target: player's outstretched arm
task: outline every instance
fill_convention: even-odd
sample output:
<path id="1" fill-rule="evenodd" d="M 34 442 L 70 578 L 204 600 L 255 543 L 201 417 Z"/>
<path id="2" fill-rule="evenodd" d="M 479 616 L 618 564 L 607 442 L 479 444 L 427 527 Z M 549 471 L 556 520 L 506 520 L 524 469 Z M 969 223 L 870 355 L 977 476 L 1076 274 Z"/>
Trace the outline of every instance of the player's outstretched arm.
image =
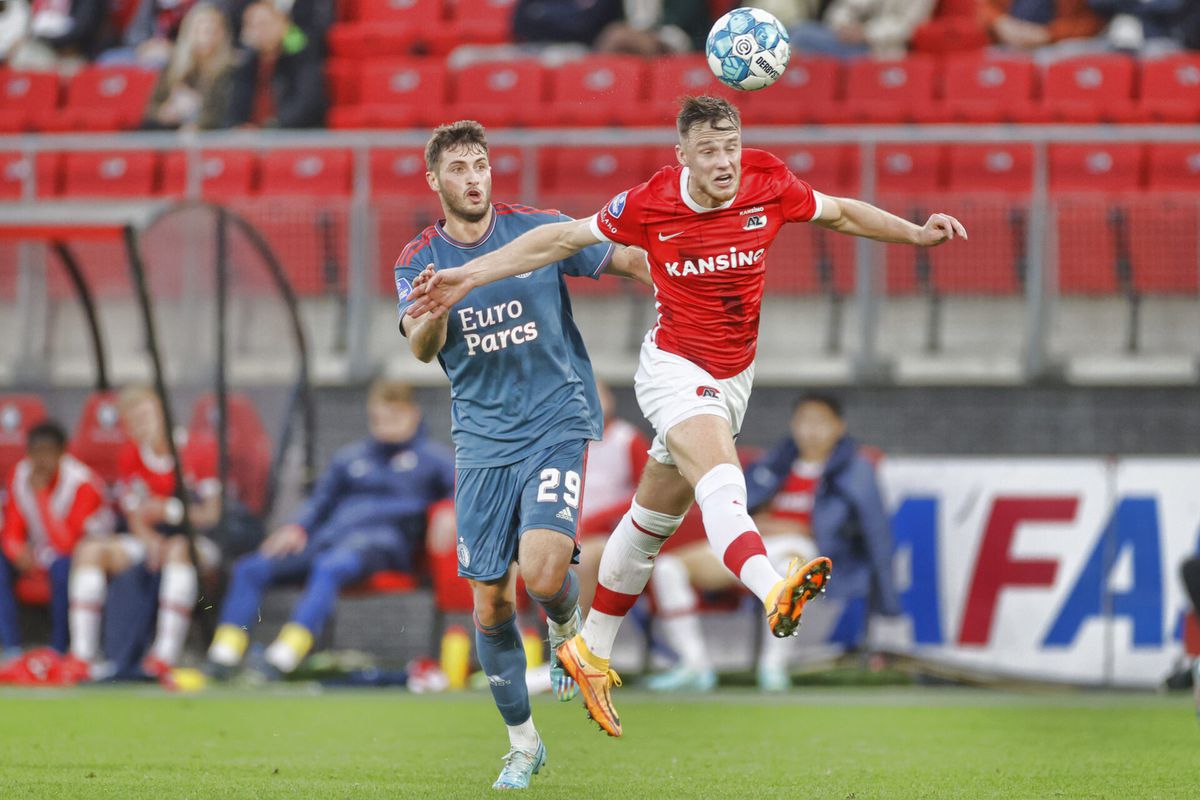
<path id="1" fill-rule="evenodd" d="M 911 244 L 926 247 L 941 245 L 957 236 L 967 239 L 967 232 L 958 220 L 948 214 L 934 213 L 923 226 L 919 226 L 865 202 L 848 198 L 839 198 L 822 195 L 821 200 L 821 212 L 814 223 L 838 232 L 890 243 Z"/>
<path id="2" fill-rule="evenodd" d="M 496 250 L 486 253 L 459 267 L 440 270 L 427 279 L 414 282 L 414 300 L 407 313 L 415 317 L 431 311 L 445 312 L 465 297 L 471 289 L 508 277 L 535 270 L 570 257 L 587 247 L 601 242 L 591 231 L 587 219 L 547 224 L 536 227 Z"/>
<path id="3" fill-rule="evenodd" d="M 446 343 L 448 316 L 445 309 L 438 311 L 429 311 L 419 314 L 413 314 L 411 305 L 401 318 L 401 325 L 404 333 L 407 338 L 412 352 L 421 362 L 429 363 Z M 426 283 L 435 272 L 431 265 L 421 272 L 414 283 L 413 294 L 417 293 L 417 285 Z"/>

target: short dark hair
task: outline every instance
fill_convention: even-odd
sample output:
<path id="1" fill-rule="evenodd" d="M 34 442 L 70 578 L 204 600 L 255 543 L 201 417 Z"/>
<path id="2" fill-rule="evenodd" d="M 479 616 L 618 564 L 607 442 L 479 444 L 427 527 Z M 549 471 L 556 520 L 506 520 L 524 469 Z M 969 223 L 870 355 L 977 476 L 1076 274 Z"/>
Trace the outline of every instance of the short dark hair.
<path id="1" fill-rule="evenodd" d="M 455 122 L 437 127 L 433 132 L 425 147 L 425 158 L 428 171 L 436 172 L 441 155 L 446 150 L 459 145 L 475 146 L 480 147 L 487 153 L 488 145 L 484 128 L 481 124 L 473 120 L 460 120 Z"/>
<path id="2" fill-rule="evenodd" d="M 677 117 L 677 128 L 680 136 L 685 138 L 693 126 L 707 123 L 719 130 L 723 129 L 720 123 L 728 123 L 736 129 L 741 127 L 740 113 L 733 104 L 722 98 L 711 96 L 686 96 L 681 99 L 681 108 Z"/>
<path id="3" fill-rule="evenodd" d="M 836 397 L 831 394 L 813 391 L 804 393 L 798 397 L 793 407 L 793 414 L 803 405 L 809 403 L 816 403 L 824 406 L 839 419 L 844 419 L 843 408 L 841 401 Z"/>
<path id="4" fill-rule="evenodd" d="M 65 450 L 67 442 L 67 435 L 62 425 L 53 420 L 45 420 L 33 426 L 28 432 L 26 439 L 27 449 L 31 449 L 38 441 L 51 441 L 59 450 Z"/>

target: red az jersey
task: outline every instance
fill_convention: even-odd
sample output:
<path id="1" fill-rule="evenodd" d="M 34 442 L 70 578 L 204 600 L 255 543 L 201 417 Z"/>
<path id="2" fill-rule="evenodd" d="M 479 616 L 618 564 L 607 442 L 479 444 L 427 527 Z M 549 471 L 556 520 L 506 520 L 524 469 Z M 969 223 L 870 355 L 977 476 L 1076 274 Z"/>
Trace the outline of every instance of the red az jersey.
<path id="1" fill-rule="evenodd" d="M 118 476 L 121 505 L 128 510 L 148 497 L 167 498 L 174 497 L 175 487 L 173 461 L 169 455 L 160 456 L 130 440 L 124 444 L 118 456 Z M 193 494 L 202 499 L 219 491 L 216 444 L 210 437 L 195 437 L 181 448 L 182 470 L 185 484 Z"/>
<path id="2" fill-rule="evenodd" d="M 690 171 L 683 166 L 665 167 L 645 183 L 619 195 L 590 220 L 593 233 L 604 240 L 645 249 L 649 254 L 658 318 L 650 336 L 659 348 L 689 360 L 721 380 L 742 373 L 754 361 L 765 280 L 765 253 L 785 222 L 809 222 L 820 214 L 820 197 L 774 156 L 761 150 L 743 149 L 740 185 L 736 197 L 718 208 L 706 209 L 695 203 L 686 190 Z"/>
<path id="3" fill-rule="evenodd" d="M 776 519 L 793 521 L 809 527 L 816 493 L 823 469 L 823 464 L 796 461 L 783 484 L 772 500 L 769 506 L 769 514 Z"/>

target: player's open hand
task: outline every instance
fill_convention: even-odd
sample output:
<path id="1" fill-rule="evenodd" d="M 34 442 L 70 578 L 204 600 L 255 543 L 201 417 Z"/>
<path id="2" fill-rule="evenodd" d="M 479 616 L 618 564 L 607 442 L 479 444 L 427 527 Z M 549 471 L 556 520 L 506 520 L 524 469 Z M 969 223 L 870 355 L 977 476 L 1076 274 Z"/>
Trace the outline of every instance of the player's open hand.
<path id="1" fill-rule="evenodd" d="M 918 234 L 918 245 L 926 247 L 938 246 L 958 236 L 965 240 L 969 238 L 963 225 L 955 218 L 945 214 L 935 213 L 928 220 Z"/>
<path id="2" fill-rule="evenodd" d="M 463 299 L 471 289 L 468 272 L 462 268 L 451 268 L 435 271 L 431 267 L 423 271 L 414 282 L 413 301 L 406 312 L 414 318 L 430 312 L 436 317 L 448 312 L 451 307 Z"/>

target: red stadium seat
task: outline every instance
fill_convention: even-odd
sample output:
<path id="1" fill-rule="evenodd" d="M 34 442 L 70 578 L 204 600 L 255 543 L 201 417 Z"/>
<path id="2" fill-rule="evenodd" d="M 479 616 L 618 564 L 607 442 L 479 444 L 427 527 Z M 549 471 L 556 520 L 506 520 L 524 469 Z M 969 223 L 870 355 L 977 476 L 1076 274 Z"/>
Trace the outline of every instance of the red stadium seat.
<path id="1" fill-rule="evenodd" d="M 357 105 L 360 101 L 359 94 L 360 90 L 362 63 L 356 60 L 348 59 L 330 59 L 326 64 L 326 77 L 332 114 L 337 108 Z"/>
<path id="2" fill-rule="evenodd" d="M 62 131 L 76 130 L 95 131 L 134 129 L 140 126 L 150 94 L 157 79 L 156 72 L 130 67 L 88 66 L 77 73 L 67 86 L 66 101 L 63 108 L 47 118 L 40 126 L 43 130 Z"/>
<path id="3" fill-rule="evenodd" d="M 994 122 L 1035 122 L 1042 118 L 1042 110 L 1034 99 L 1037 75 L 1035 65 L 1030 61 L 1015 59 L 992 59 L 973 55 L 948 58 L 943 71 L 944 98 L 937 106 L 932 121 L 967 122 L 971 123 Z"/>
<path id="4" fill-rule="evenodd" d="M 394 128 L 431 127 L 445 120 L 445 99 L 447 91 L 447 78 L 442 62 L 429 59 L 408 59 L 367 65 L 362 71 L 358 94 L 360 104 L 347 107 L 334 107 L 330 114 L 330 126 L 336 128 Z"/>
<path id="5" fill-rule="evenodd" d="M 227 409 L 228 417 L 227 432 L 229 463 L 230 496 L 238 498 L 252 513 L 261 514 L 265 509 L 272 456 L 272 444 L 257 410 L 250 398 L 242 393 L 232 392 L 227 395 Z M 206 393 L 199 398 L 194 407 L 189 429 L 189 438 L 210 437 L 217 440 L 218 412 L 215 395 Z"/>
<path id="6" fill-rule="evenodd" d="M 1058 284 L 1061 293 L 1069 295 L 1091 295 L 1115 293 L 1119 288 L 1116 266 L 1117 250 L 1109 203 L 1107 199 L 1068 195 L 1054 200 L 1054 217 L 1057 223 Z"/>
<path id="7" fill-rule="evenodd" d="M 395 148 L 393 149 L 371 149 L 370 156 L 371 191 L 373 198 L 395 196 L 428 199 L 436 203 L 436 197 L 425 180 L 426 167 L 423 150 L 419 148 Z"/>
<path id="8" fill-rule="evenodd" d="M 990 41 L 987 32 L 973 16 L 951 16 L 930 20 L 918 26 L 913 34 L 910 45 L 913 52 L 917 53 L 938 54 L 979 51 L 986 47 Z"/>
<path id="9" fill-rule="evenodd" d="M 454 99 L 451 113 L 458 118 L 475 119 L 489 127 L 545 125 L 549 119 L 545 102 L 547 77 L 545 68 L 536 59 L 520 59 L 479 63 L 454 72 Z"/>
<path id="10" fill-rule="evenodd" d="M 644 102 L 647 66 L 643 59 L 621 56 L 598 56 L 566 64 L 553 71 L 550 76 L 550 105 L 547 120 L 550 124 L 565 125 L 608 126 L 620 121 L 627 105 Z"/>
<path id="11" fill-rule="evenodd" d="M 1151 189 L 1195 193 L 1200 186 L 1200 143 L 1188 144 L 1164 144 L 1150 145 L 1148 153 L 1148 179 L 1147 186 Z"/>
<path id="12" fill-rule="evenodd" d="M 25 455 L 26 447 L 26 435 L 32 427 L 47 418 L 46 409 L 40 397 L 30 394 L 0 394 L 0 477 L 5 488 L 12 469 Z"/>
<path id="13" fill-rule="evenodd" d="M 1135 63 L 1130 57 L 1119 55 L 1100 55 L 1066 59 L 1052 64 L 1047 69 L 1044 78 L 1042 112 L 1048 120 L 1075 123 L 1114 122 L 1130 122 L 1138 118 L 1133 99 Z"/>
<path id="14" fill-rule="evenodd" d="M 253 194 L 257 161 L 254 153 L 247 151 L 205 151 L 200 154 L 201 182 L 200 193 L 203 198 L 214 200 L 235 197 L 244 197 Z M 175 197 L 185 196 L 187 189 L 188 153 L 176 151 L 165 155 L 163 166 L 163 195 Z"/>
<path id="15" fill-rule="evenodd" d="M 862 59 L 852 62 L 848 68 L 846 97 L 844 108 L 850 121 L 871 123 L 892 123 L 918 121 L 929 116 L 934 105 L 935 60 L 927 56 L 914 56 L 901 60 Z"/>
<path id="16" fill-rule="evenodd" d="M 748 92 L 740 96 L 738 106 L 749 124 L 799 124 L 836 121 L 839 114 L 837 93 L 840 82 L 840 64 L 837 60 L 813 57 L 801 59 L 794 56 L 782 77 L 767 91 Z"/>
<path id="17" fill-rule="evenodd" d="M 118 479 L 118 452 L 128 438 L 121 423 L 115 392 L 97 391 L 90 395 L 85 403 L 69 447 L 70 452 L 93 469 L 105 481 L 111 485 Z"/>
<path id="18" fill-rule="evenodd" d="M 57 153 L 39 153 L 35 161 L 19 152 L 0 153 L 0 201 L 17 201 L 23 198 L 25 181 L 32 171 L 35 181 L 37 197 L 53 197 L 59 194 L 61 182 L 61 155 Z M 36 164 L 36 169 L 31 168 L 31 164 Z"/>
<path id="19" fill-rule="evenodd" d="M 1196 295 L 1200 288 L 1200 207 L 1193 199 L 1146 197 L 1128 201 L 1127 230 L 1129 238 L 1132 287 L 1143 294 L 1179 294 Z"/>
<path id="20" fill-rule="evenodd" d="M 943 184 L 944 149 L 942 145 L 916 144 L 893 145 L 882 144 L 876 150 L 876 189 L 879 194 L 911 194 L 936 192 Z"/>
<path id="21" fill-rule="evenodd" d="M 350 195 L 352 170 L 351 155 L 347 150 L 278 150 L 263 156 L 261 164 L 262 171 L 260 193 L 264 195 L 289 195 L 319 197 L 341 196 Z"/>
<path id="22" fill-rule="evenodd" d="M 336 24 L 331 27 L 327 39 L 331 54 L 336 58 L 367 59 L 407 55 L 424 52 L 443 52 L 455 43 L 454 33 L 448 25 L 442 0 L 360 0 L 357 4 L 356 21 Z"/>
<path id="23" fill-rule="evenodd" d="M 0 68 L 0 133 L 21 133 L 37 129 L 43 120 L 51 118 L 57 109 L 59 80 L 57 73 L 17 71 Z"/>
<path id="24" fill-rule="evenodd" d="M 511 40 L 511 22 L 515 6 L 515 0 L 453 0 L 454 20 L 448 29 L 454 42 L 480 44 L 499 44 Z"/>
<path id="25" fill-rule="evenodd" d="M 1137 144 L 1056 144 L 1049 147 L 1049 183 L 1051 192 L 1124 192 L 1138 190 L 1142 183 L 1143 147 Z"/>
<path id="26" fill-rule="evenodd" d="M 1138 101 L 1139 115 L 1146 120 L 1168 122 L 1200 122 L 1200 54 L 1190 53 L 1171 56 L 1161 59 L 1141 61 L 1140 97 Z"/>
<path id="27" fill-rule="evenodd" d="M 951 146 L 949 153 L 948 188 L 957 193 L 992 193 L 996 192 L 1020 195 L 1029 194 L 1033 185 L 1033 146 L 1024 144 L 963 144 Z"/>
<path id="28" fill-rule="evenodd" d="M 152 196 L 157 194 L 159 154 L 155 152 L 71 152 L 64 156 L 64 178 L 63 195 L 69 197 L 133 197 Z"/>
<path id="29" fill-rule="evenodd" d="M 652 151 L 641 147 L 616 146 L 612 147 L 543 147 L 539 157 L 539 195 L 541 202 L 577 216 L 592 214 L 615 195 L 645 181 L 653 170 Z"/>
<path id="30" fill-rule="evenodd" d="M 660 58 L 655 61 L 650 75 L 649 94 L 645 104 L 639 105 L 632 102 L 622 111 L 621 120 L 625 125 L 639 125 L 660 126 L 674 120 L 678 112 L 678 98 L 687 95 L 709 94 L 734 99 L 736 94 L 742 94 L 719 83 L 710 69 L 704 56 L 696 55 L 683 55 Z"/>

